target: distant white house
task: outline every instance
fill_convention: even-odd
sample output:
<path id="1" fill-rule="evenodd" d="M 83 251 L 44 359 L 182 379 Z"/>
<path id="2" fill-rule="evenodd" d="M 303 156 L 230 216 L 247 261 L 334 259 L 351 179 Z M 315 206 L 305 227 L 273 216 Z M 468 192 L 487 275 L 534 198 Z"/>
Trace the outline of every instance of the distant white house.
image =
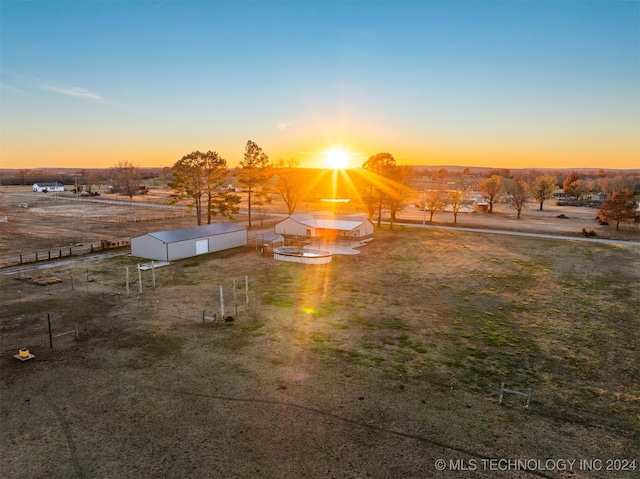
<path id="1" fill-rule="evenodd" d="M 367 219 L 366 215 L 361 214 L 337 216 L 327 212 L 318 212 L 314 213 L 292 215 L 275 225 L 275 232 L 288 239 L 300 239 L 304 238 L 330 240 L 340 240 L 363 241 L 372 239 L 374 227 L 372 222 Z"/>
<path id="2" fill-rule="evenodd" d="M 33 183 L 33 192 L 64 192 L 64 187 L 62 183 L 54 182 L 42 182 L 38 183 Z"/>

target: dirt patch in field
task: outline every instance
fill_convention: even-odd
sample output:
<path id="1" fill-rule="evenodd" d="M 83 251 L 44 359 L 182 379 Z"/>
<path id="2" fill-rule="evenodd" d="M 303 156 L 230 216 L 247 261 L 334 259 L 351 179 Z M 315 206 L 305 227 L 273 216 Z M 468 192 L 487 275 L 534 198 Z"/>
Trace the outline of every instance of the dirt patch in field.
<path id="1" fill-rule="evenodd" d="M 62 279 L 58 278 L 54 276 L 40 276 L 36 277 L 30 276 L 22 276 L 20 275 L 15 278 L 18 280 L 23 281 L 34 284 L 43 286 L 60 283 L 62 282 Z"/>

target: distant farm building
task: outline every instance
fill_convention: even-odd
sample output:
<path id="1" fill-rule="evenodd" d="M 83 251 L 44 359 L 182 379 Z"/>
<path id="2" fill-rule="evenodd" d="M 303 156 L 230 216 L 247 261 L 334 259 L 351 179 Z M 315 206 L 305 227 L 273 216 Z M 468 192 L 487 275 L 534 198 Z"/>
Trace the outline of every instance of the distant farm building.
<path id="1" fill-rule="evenodd" d="M 229 222 L 223 222 L 187 228 L 154 232 L 131 238 L 131 256 L 164 261 L 171 261 L 247 245 L 247 231 L 245 227 Z"/>
<path id="2" fill-rule="evenodd" d="M 56 182 L 44 182 L 40 183 L 33 183 L 33 192 L 64 192 L 64 188 L 63 184 Z"/>
<path id="3" fill-rule="evenodd" d="M 355 215 L 335 216 L 328 212 L 318 212 L 315 213 L 292 215 L 275 225 L 275 232 L 290 240 L 301 239 L 338 240 L 363 241 L 373 239 L 373 223 L 367 219 L 366 215 Z"/>

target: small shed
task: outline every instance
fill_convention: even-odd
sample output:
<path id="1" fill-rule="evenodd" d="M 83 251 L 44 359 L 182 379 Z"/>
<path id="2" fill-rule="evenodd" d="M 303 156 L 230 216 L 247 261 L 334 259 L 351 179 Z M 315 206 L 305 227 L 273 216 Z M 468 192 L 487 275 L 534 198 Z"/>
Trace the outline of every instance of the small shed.
<path id="1" fill-rule="evenodd" d="M 261 234 L 260 238 L 262 247 L 267 247 L 274 248 L 279 247 L 284 245 L 284 238 L 281 234 L 268 232 Z"/>
<path id="2" fill-rule="evenodd" d="M 62 183 L 54 182 L 42 182 L 38 183 L 34 183 L 32 187 L 34 192 L 64 192 L 64 187 Z"/>
<path id="3" fill-rule="evenodd" d="M 261 243 L 260 250 L 263 256 L 273 256 L 274 249 L 285 245 L 285 240 L 283 236 L 277 233 L 266 232 L 268 233 L 262 233 L 259 239 Z"/>
<path id="4" fill-rule="evenodd" d="M 165 261 L 171 261 L 247 245 L 247 231 L 245 227 L 228 221 L 200 226 L 171 230 L 153 232 L 131 238 L 131 255 L 137 257 Z"/>
<path id="5" fill-rule="evenodd" d="M 335 240 L 346 240 L 361 241 L 373 239 L 373 223 L 367 219 L 366 215 L 360 214 L 336 216 L 328 212 L 317 212 L 306 214 L 292 215 L 275 225 L 275 232 L 282 235 L 287 239 L 299 239 L 306 238 L 310 239 Z"/>

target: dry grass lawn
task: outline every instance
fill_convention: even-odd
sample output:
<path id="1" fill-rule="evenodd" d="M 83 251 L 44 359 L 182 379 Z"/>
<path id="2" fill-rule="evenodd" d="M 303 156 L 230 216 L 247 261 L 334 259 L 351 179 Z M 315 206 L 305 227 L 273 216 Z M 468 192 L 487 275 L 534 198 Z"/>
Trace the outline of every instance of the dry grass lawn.
<path id="1" fill-rule="evenodd" d="M 329 265 L 313 266 L 276 262 L 249 247 L 181 261 L 156 271 L 156 290 L 151 289 L 151 271 L 143 272 L 144 292 L 139 298 L 134 284 L 126 297 L 124 268 L 129 266 L 134 280 L 136 259 L 126 257 L 52 268 L 45 274 L 63 279 L 63 283 L 42 286 L 1 276 L 0 472 L 6 478 L 262 477 L 266 478 L 365 477 L 463 477 L 636 478 L 637 470 L 587 471 L 575 463 L 572 470 L 492 471 L 482 468 L 481 459 L 630 459 L 640 468 L 640 295 L 640 250 L 636 247 L 496 236 L 461 232 L 399 228 L 379 231 L 358 256 L 335 256 Z M 211 315 L 220 308 L 219 284 L 224 286 L 226 313 L 237 314 L 234 322 L 202 324 L 202 310 Z M 506 396 L 502 406 L 497 402 L 502 381 L 515 390 L 534 390 L 528 410 L 519 396 Z M 70 335 L 55 338 L 54 349 L 48 349 L 47 312 L 55 334 L 79 326 L 79 340 Z M 449 460 L 476 461 L 476 470 L 451 471 Z M 23 363 L 12 357 L 26 345 L 37 357 Z M 249 308 L 245 307 L 245 274 L 249 279 Z M 445 471 L 436 470 L 436 459 L 447 460 Z M 235 306 L 231 280 L 237 279 Z"/>

